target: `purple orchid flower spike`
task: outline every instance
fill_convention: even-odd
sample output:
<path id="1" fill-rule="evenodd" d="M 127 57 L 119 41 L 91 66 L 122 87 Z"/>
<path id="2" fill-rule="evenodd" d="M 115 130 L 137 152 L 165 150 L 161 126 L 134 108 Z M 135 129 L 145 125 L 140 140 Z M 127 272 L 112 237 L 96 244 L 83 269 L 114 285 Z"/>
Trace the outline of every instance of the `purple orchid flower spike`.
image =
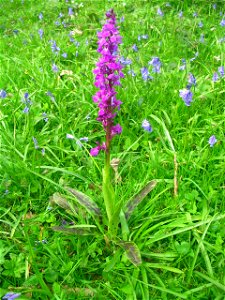
<path id="1" fill-rule="evenodd" d="M 106 134 L 106 142 L 101 145 L 100 146 L 99 142 L 97 147 L 91 149 L 90 154 L 93 156 L 97 156 L 100 150 L 104 150 L 109 155 L 110 143 L 113 136 L 122 132 L 122 127 L 118 124 L 114 126 L 114 119 L 119 109 L 122 102 L 115 97 L 117 93 L 114 87 L 120 84 L 120 78 L 124 77 L 124 75 L 121 71 L 123 67 L 121 62 L 119 61 L 117 53 L 118 49 L 118 46 L 121 42 L 121 37 L 119 34 L 118 29 L 116 25 L 116 17 L 114 12 L 111 8 L 106 14 L 107 19 L 105 24 L 101 32 L 98 32 L 98 52 L 102 55 L 96 65 L 96 68 L 92 71 L 95 75 L 95 86 L 99 89 L 93 97 L 93 101 L 97 103 L 99 108 L 98 116 L 97 120 L 102 123 L 104 129 Z"/>

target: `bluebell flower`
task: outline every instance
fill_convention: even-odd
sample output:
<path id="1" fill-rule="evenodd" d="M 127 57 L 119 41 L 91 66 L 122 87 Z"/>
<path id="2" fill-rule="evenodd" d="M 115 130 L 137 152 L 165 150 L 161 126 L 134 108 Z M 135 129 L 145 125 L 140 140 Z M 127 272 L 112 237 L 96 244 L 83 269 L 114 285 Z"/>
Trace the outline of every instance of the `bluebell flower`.
<path id="1" fill-rule="evenodd" d="M 62 57 L 67 58 L 67 53 L 64 52 L 62 55 Z"/>
<path id="2" fill-rule="evenodd" d="M 48 122 L 48 118 L 46 113 L 44 112 L 43 111 L 42 116 L 44 119 L 42 119 L 46 122 Z"/>
<path id="3" fill-rule="evenodd" d="M 57 41 L 52 40 L 54 41 L 50 41 L 51 45 L 52 52 L 54 53 L 58 53 L 60 50 L 59 46 L 58 48 L 56 42 Z"/>
<path id="4" fill-rule="evenodd" d="M 58 20 L 56 22 L 55 20 L 55 25 L 58 26 L 61 24 Z"/>
<path id="5" fill-rule="evenodd" d="M 179 70 L 185 70 L 186 68 L 186 61 L 183 57 L 181 60 L 182 65 L 179 67 Z"/>
<path id="6" fill-rule="evenodd" d="M 25 106 L 24 110 L 23 108 L 23 113 L 28 114 L 29 112 L 29 107 L 27 106 Z"/>
<path id="7" fill-rule="evenodd" d="M 144 34 L 146 35 L 142 35 L 142 39 L 148 40 L 147 39 L 149 38 L 148 34 Z"/>
<path id="8" fill-rule="evenodd" d="M 32 137 L 32 138 L 34 145 L 35 149 L 39 149 L 39 146 L 36 138 L 34 137 Z"/>
<path id="9" fill-rule="evenodd" d="M 20 293 L 16 293 L 10 292 L 6 294 L 5 294 L 2 299 L 3 300 L 13 300 L 18 298 L 21 294 Z"/>
<path id="10" fill-rule="evenodd" d="M 0 90 L 0 98 L 6 98 L 7 94 L 5 90 Z"/>
<path id="11" fill-rule="evenodd" d="M 202 43 L 204 43 L 204 34 L 201 34 L 200 37 L 199 41 Z"/>
<path id="12" fill-rule="evenodd" d="M 183 17 L 183 12 L 181 10 L 178 15 L 180 19 L 181 18 Z"/>
<path id="13" fill-rule="evenodd" d="M 160 16 L 164 16 L 164 14 L 160 8 L 157 9 L 157 14 Z"/>
<path id="14" fill-rule="evenodd" d="M 22 97 L 22 102 L 25 104 L 29 106 L 33 104 L 32 103 L 29 97 L 29 93 L 27 92 L 25 92 L 24 95 L 23 99 Z"/>
<path id="15" fill-rule="evenodd" d="M 214 145 L 217 141 L 216 137 L 214 136 L 216 135 L 212 135 L 209 139 L 208 142 L 211 148 L 212 147 L 214 146 Z"/>
<path id="16" fill-rule="evenodd" d="M 42 148 L 41 152 L 44 157 L 45 154 L 45 150 L 46 149 Z"/>
<path id="17" fill-rule="evenodd" d="M 187 87 L 189 90 L 192 86 L 196 86 L 196 79 L 194 75 L 190 73 L 188 77 L 188 83 Z"/>
<path id="18" fill-rule="evenodd" d="M 44 31 L 42 30 L 44 29 L 39 29 L 38 32 L 41 39 L 43 38 Z"/>
<path id="19" fill-rule="evenodd" d="M 80 45 L 81 44 L 77 41 L 74 41 L 74 45 L 78 48 Z"/>
<path id="20" fill-rule="evenodd" d="M 81 147 L 84 145 L 80 142 L 84 141 L 82 142 L 88 142 L 89 138 L 88 140 L 88 137 L 82 137 L 84 138 L 80 138 L 80 139 L 76 141 L 76 144 L 80 147 Z"/>
<path id="21" fill-rule="evenodd" d="M 153 57 L 152 59 L 148 64 L 153 66 L 153 70 L 152 71 L 156 73 L 160 73 L 161 63 L 160 59 L 157 57 Z"/>
<path id="22" fill-rule="evenodd" d="M 129 74 L 133 77 L 137 76 L 136 75 L 136 74 L 131 68 L 129 71 L 128 69 L 128 74 Z"/>
<path id="23" fill-rule="evenodd" d="M 198 16 L 197 12 L 194 12 L 193 15 L 193 17 L 197 17 Z"/>
<path id="24" fill-rule="evenodd" d="M 220 24 L 223 28 L 225 25 L 225 19 L 223 18 L 220 23 Z"/>
<path id="25" fill-rule="evenodd" d="M 216 9 L 217 7 L 217 5 L 215 3 L 212 5 L 213 9 Z"/>
<path id="26" fill-rule="evenodd" d="M 219 76 L 217 72 L 214 72 L 212 79 L 213 82 L 215 82 L 219 80 Z"/>
<path id="27" fill-rule="evenodd" d="M 220 66 L 219 68 L 218 66 L 218 71 L 221 77 L 224 77 L 224 73 L 225 75 L 224 70 L 224 66 Z"/>
<path id="28" fill-rule="evenodd" d="M 39 15 L 39 19 L 42 20 L 43 18 L 43 14 L 41 12 Z"/>
<path id="29" fill-rule="evenodd" d="M 73 11 L 73 10 L 70 6 L 68 9 L 68 15 L 70 16 L 74 14 Z"/>
<path id="30" fill-rule="evenodd" d="M 223 37 L 219 39 L 218 40 L 219 43 L 223 43 L 225 41 L 225 37 Z"/>
<path id="31" fill-rule="evenodd" d="M 138 41 L 141 41 L 141 39 L 147 40 L 149 38 L 148 34 L 143 34 L 145 35 L 138 35 Z"/>
<path id="32" fill-rule="evenodd" d="M 201 21 L 198 23 L 198 27 L 202 28 L 203 26 L 203 22 Z"/>
<path id="33" fill-rule="evenodd" d="M 120 63 L 125 66 L 128 65 L 132 64 L 132 61 L 131 60 L 127 58 L 127 59 L 122 56 L 121 56 L 119 60 Z"/>
<path id="34" fill-rule="evenodd" d="M 194 57 L 190 59 L 190 62 L 194 61 L 198 56 L 199 54 L 197 51 L 194 55 Z"/>
<path id="35" fill-rule="evenodd" d="M 142 126 L 142 127 L 145 131 L 152 132 L 153 130 L 149 122 L 148 120 L 147 122 L 146 118 L 144 121 L 143 119 Z"/>
<path id="36" fill-rule="evenodd" d="M 136 52 L 138 51 L 138 48 L 136 44 L 135 43 L 132 47 L 133 51 Z"/>
<path id="37" fill-rule="evenodd" d="M 69 139 L 75 139 L 75 137 L 74 136 L 70 134 L 66 134 L 66 138 Z"/>
<path id="38" fill-rule="evenodd" d="M 181 89 L 183 90 L 179 90 L 179 94 L 180 96 L 183 100 L 186 106 L 190 106 L 190 105 L 192 101 L 193 93 L 188 89 Z"/>
<path id="39" fill-rule="evenodd" d="M 59 71 L 59 70 L 55 63 L 53 63 L 52 67 L 52 71 L 56 73 Z"/>
<path id="40" fill-rule="evenodd" d="M 123 15 L 120 19 L 121 24 L 123 21 L 124 23 L 125 18 Z"/>
<path id="41" fill-rule="evenodd" d="M 153 77 L 149 75 L 149 72 L 147 68 L 146 67 L 142 67 L 144 68 L 141 68 L 142 79 L 145 81 L 147 81 L 149 79 L 153 79 Z"/>
<path id="42" fill-rule="evenodd" d="M 49 91 L 45 93 L 47 94 L 46 95 L 50 97 L 50 98 L 55 104 L 55 98 L 53 94 Z"/>

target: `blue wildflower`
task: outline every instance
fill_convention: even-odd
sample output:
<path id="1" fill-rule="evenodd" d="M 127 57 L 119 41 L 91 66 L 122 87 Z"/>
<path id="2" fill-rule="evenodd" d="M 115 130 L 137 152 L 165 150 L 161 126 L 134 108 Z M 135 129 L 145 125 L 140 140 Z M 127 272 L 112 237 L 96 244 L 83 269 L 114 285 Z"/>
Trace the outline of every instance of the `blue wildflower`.
<path id="1" fill-rule="evenodd" d="M 218 71 L 221 77 L 224 77 L 224 73 L 225 75 L 224 70 L 224 66 L 220 66 L 219 68 L 218 66 Z"/>
<path id="2" fill-rule="evenodd" d="M 156 73 L 160 73 L 161 62 L 159 58 L 157 57 L 153 57 L 152 59 L 148 64 L 153 66 L 153 70 L 152 71 Z"/>
<path id="3" fill-rule="evenodd" d="M 184 90 L 179 90 L 179 94 L 181 98 L 182 98 L 186 106 L 190 106 L 190 105 L 192 101 L 193 93 L 188 89 L 182 89 Z"/>
<path id="4" fill-rule="evenodd" d="M 203 27 L 203 22 L 201 20 L 198 24 L 198 27 L 201 28 Z"/>
<path id="5" fill-rule="evenodd" d="M 136 44 L 135 43 L 132 47 L 132 50 L 135 52 L 139 51 L 138 50 L 138 48 Z"/>
<path id="6" fill-rule="evenodd" d="M 42 20 L 43 19 L 43 15 L 42 11 L 39 15 L 39 20 Z"/>
<path id="7" fill-rule="evenodd" d="M 204 43 L 204 34 L 201 34 L 200 37 L 199 41 L 202 43 Z"/>
<path id="8" fill-rule="evenodd" d="M 136 74 L 131 68 L 129 71 L 128 69 L 128 74 L 129 74 L 133 77 L 137 76 L 136 75 Z"/>
<path id="9" fill-rule="evenodd" d="M 188 77 L 188 83 L 187 87 L 189 90 L 192 86 L 196 86 L 196 79 L 193 74 L 190 73 Z"/>
<path id="10" fill-rule="evenodd" d="M 186 61 L 183 57 L 181 60 L 182 64 L 179 68 L 179 70 L 185 70 L 186 68 Z"/>
<path id="11" fill-rule="evenodd" d="M 34 137 L 32 137 L 32 138 L 34 145 L 35 149 L 39 149 L 39 146 L 36 138 Z"/>
<path id="12" fill-rule="evenodd" d="M 124 23 L 125 18 L 123 15 L 120 19 L 121 24 L 123 21 Z"/>
<path id="13" fill-rule="evenodd" d="M 225 19 L 223 18 L 220 23 L 220 24 L 223 28 L 225 25 Z"/>
<path id="14" fill-rule="evenodd" d="M 181 10 L 178 15 L 180 19 L 181 18 L 183 17 L 183 12 Z"/>
<path id="15" fill-rule="evenodd" d="M 52 40 L 54 41 L 50 41 L 51 45 L 52 52 L 54 53 L 58 53 L 60 50 L 59 46 L 58 48 L 56 42 L 57 41 Z"/>
<path id="16" fill-rule="evenodd" d="M 219 80 L 219 76 L 217 72 L 214 72 L 212 79 L 213 82 L 215 82 Z"/>
<path id="17" fill-rule="evenodd" d="M 42 119 L 46 122 L 48 122 L 48 118 L 46 113 L 44 112 L 43 111 L 42 116 L 44 119 Z"/>
<path id="18" fill-rule="evenodd" d="M 0 90 L 0 98 L 6 98 L 7 94 L 5 90 Z"/>
<path id="19" fill-rule="evenodd" d="M 67 58 L 67 53 L 64 52 L 62 55 L 62 57 Z"/>
<path id="20" fill-rule="evenodd" d="M 119 60 L 120 63 L 125 66 L 128 65 L 132 64 L 132 61 L 131 60 L 127 58 L 127 59 L 122 56 L 121 56 Z"/>
<path id="21" fill-rule="evenodd" d="M 53 94 L 49 91 L 45 93 L 47 94 L 46 95 L 50 97 L 50 98 L 55 104 L 55 98 Z"/>
<path id="22" fill-rule="evenodd" d="M 194 61 L 198 56 L 199 54 L 197 51 L 194 55 L 194 57 L 190 59 L 190 62 Z"/>
<path id="23" fill-rule="evenodd" d="M 69 139 L 75 139 L 75 137 L 74 136 L 70 134 L 66 134 L 66 138 Z"/>
<path id="24" fill-rule="evenodd" d="M 144 121 L 143 119 L 142 126 L 142 127 L 145 131 L 152 132 L 153 130 L 149 122 L 148 120 L 147 122 L 146 118 Z"/>
<path id="25" fill-rule="evenodd" d="M 88 137 L 82 137 L 84 138 L 80 138 L 80 139 L 76 141 L 76 144 L 80 147 L 81 147 L 84 145 L 80 142 L 84 141 L 82 142 L 88 142 L 89 138 L 88 140 Z"/>
<path id="26" fill-rule="evenodd" d="M 29 107 L 27 106 L 23 109 L 23 113 L 28 114 L 29 112 Z"/>
<path id="27" fill-rule="evenodd" d="M 160 16 L 164 16 L 164 14 L 160 8 L 157 9 L 157 14 Z"/>
<path id="28" fill-rule="evenodd" d="M 21 294 L 20 293 L 16 293 L 10 292 L 6 294 L 5 294 L 2 299 L 3 300 L 13 300 L 18 298 Z"/>
<path id="29" fill-rule="evenodd" d="M 212 147 L 214 146 L 214 145 L 217 141 L 216 137 L 214 136 L 216 135 L 212 135 L 209 139 L 208 142 L 211 148 Z"/>
<path id="30" fill-rule="evenodd" d="M 143 39 L 147 40 L 149 38 L 148 34 L 143 35 L 141 36 L 142 38 Z"/>
<path id="31" fill-rule="evenodd" d="M 44 29 L 39 29 L 38 32 L 41 39 L 43 38 L 44 31 L 42 30 Z"/>
<path id="32" fill-rule="evenodd" d="M 68 15 L 71 16 L 74 14 L 73 11 L 73 10 L 70 6 L 68 9 Z"/>
<path id="33" fill-rule="evenodd" d="M 141 68 L 142 79 L 145 81 L 147 81 L 149 79 L 153 79 L 152 76 L 149 75 L 149 72 L 147 68 L 146 67 L 142 67 L 144 68 Z"/>
<path id="34" fill-rule="evenodd" d="M 55 63 L 53 63 L 52 67 L 52 71 L 56 73 L 59 71 L 59 70 Z"/>

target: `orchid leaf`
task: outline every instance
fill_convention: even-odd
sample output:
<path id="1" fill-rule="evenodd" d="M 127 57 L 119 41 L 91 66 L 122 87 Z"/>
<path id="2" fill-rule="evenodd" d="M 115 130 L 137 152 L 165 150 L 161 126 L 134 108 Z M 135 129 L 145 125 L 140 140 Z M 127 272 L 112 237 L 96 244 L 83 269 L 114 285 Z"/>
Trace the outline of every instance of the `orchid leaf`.
<path id="1" fill-rule="evenodd" d="M 77 213 L 77 208 L 72 204 L 64 197 L 59 193 L 54 193 L 50 198 L 50 203 L 52 204 L 56 204 L 69 212 L 76 215 Z"/>
<path id="2" fill-rule="evenodd" d="M 123 248 L 126 254 L 128 259 L 129 259 L 131 263 L 137 267 L 142 263 L 141 255 L 140 251 L 138 247 L 134 242 L 129 242 L 121 241 L 117 244 L 122 248 Z"/>
<path id="3" fill-rule="evenodd" d="M 157 182 L 156 180 L 151 180 L 153 181 L 148 182 L 146 186 L 137 194 L 128 201 L 126 205 L 124 210 L 125 212 L 126 219 L 128 220 L 135 209 L 141 202 L 150 192 L 155 186 L 156 186 Z"/>
<path id="4" fill-rule="evenodd" d="M 55 226 L 51 227 L 52 230 L 60 232 L 67 234 L 74 235 L 93 235 L 95 232 L 92 230 L 96 228 L 96 226 L 92 225 L 76 225 L 74 226 L 67 227 L 63 226 Z"/>
<path id="5" fill-rule="evenodd" d="M 90 197 L 79 191 L 75 189 L 68 187 L 65 188 L 76 198 L 76 199 L 79 204 L 84 207 L 87 211 L 96 216 L 100 216 L 101 214 L 101 212 L 98 206 Z"/>

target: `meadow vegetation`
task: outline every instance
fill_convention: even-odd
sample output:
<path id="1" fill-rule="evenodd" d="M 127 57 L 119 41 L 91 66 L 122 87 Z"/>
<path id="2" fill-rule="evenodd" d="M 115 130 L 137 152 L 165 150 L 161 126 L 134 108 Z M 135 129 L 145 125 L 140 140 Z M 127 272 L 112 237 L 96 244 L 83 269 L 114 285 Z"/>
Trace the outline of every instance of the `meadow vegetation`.
<path id="1" fill-rule="evenodd" d="M 5 299 L 55 299 L 59 300 L 86 299 L 144 299 L 210 299 L 223 300 L 225 293 L 225 252 L 224 248 L 225 228 L 225 149 L 224 145 L 225 119 L 224 90 L 225 16 L 224 1 L 164 0 L 142 1 L 66 1 L 0 0 L 0 243 L 0 298 Z M 105 14 L 110 8 L 114 9 L 122 41 L 119 46 L 118 59 L 123 66 L 124 78 L 120 78 L 121 86 L 115 87 L 122 104 L 116 119 L 122 127 L 122 133 L 114 137 L 111 144 L 111 157 L 120 161 L 113 182 L 117 201 L 126 207 L 126 203 L 152 182 L 154 187 L 132 212 L 129 218 L 122 209 L 115 244 L 109 240 L 104 220 L 105 210 L 102 193 L 102 169 L 104 165 L 104 154 L 102 150 L 96 157 L 90 155 L 90 149 L 96 146 L 96 141 L 104 142 L 104 130 L 97 120 L 98 108 L 92 99 L 96 92 L 93 70 L 99 58 L 97 50 L 97 35 L 105 21 Z M 93 206 L 86 205 L 89 198 L 76 198 L 73 194 L 78 190 L 94 200 Z M 95 216 L 98 206 L 103 217 Z"/>

